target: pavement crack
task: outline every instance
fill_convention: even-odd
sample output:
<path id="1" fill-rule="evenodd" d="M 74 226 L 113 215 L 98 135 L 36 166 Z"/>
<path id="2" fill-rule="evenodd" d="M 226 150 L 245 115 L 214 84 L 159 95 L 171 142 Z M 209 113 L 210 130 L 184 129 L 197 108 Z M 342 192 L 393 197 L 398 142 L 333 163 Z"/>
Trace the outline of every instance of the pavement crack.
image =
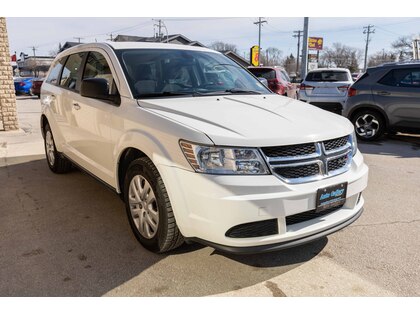
<path id="1" fill-rule="evenodd" d="M 361 227 L 378 226 L 388 225 L 397 224 L 410 224 L 416 222 L 420 222 L 420 219 L 414 219 L 416 220 L 404 221 L 400 221 L 384 222 L 380 223 L 364 224 L 351 225 L 348 227 L 346 228 L 357 227 Z"/>
<path id="2" fill-rule="evenodd" d="M 271 291 L 273 297 L 286 297 L 286 294 L 279 288 L 277 284 L 271 281 L 267 281 L 263 284 Z"/>

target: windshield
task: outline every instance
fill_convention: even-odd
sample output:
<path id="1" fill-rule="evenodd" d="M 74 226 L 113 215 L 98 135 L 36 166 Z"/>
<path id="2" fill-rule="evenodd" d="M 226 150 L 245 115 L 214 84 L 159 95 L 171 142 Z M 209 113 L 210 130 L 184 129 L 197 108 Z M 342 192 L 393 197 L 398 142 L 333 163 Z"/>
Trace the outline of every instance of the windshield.
<path id="1" fill-rule="evenodd" d="M 132 92 L 135 98 L 158 97 L 167 97 L 183 95 L 199 96 L 206 95 L 219 95 L 236 93 L 251 94 L 267 94 L 271 92 L 244 69 L 227 57 L 221 54 L 210 52 L 169 49 L 131 49 L 129 50 L 117 50 L 117 55 L 122 65 Z"/>
<path id="2" fill-rule="evenodd" d="M 328 82 L 345 81 L 350 81 L 350 78 L 348 73 L 347 72 L 339 71 L 318 71 L 314 72 L 310 72 L 307 74 L 306 81 L 324 81 Z"/>

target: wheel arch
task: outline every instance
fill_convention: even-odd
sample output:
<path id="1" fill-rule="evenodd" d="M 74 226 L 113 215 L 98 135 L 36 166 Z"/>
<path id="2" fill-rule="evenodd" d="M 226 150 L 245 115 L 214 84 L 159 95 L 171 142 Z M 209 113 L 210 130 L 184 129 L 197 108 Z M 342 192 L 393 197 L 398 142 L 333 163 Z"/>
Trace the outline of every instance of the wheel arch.
<path id="1" fill-rule="evenodd" d="M 45 126 L 50 123 L 49 122 L 45 114 L 42 114 L 40 118 L 40 124 L 42 137 L 45 138 Z"/>

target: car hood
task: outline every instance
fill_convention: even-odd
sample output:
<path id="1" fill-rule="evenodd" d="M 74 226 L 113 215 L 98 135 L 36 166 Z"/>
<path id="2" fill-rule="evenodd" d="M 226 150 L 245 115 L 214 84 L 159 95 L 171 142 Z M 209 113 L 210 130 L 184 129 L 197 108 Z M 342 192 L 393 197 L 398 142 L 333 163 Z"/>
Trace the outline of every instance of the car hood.
<path id="1" fill-rule="evenodd" d="M 353 130 L 353 126 L 346 118 L 317 108 L 311 105 L 289 98 L 273 94 L 267 95 L 234 95 L 220 96 L 159 98 L 138 100 L 139 106 L 204 133 L 217 145 L 243 146 L 254 147 L 284 145 L 320 141 L 339 137 L 350 134 Z"/>

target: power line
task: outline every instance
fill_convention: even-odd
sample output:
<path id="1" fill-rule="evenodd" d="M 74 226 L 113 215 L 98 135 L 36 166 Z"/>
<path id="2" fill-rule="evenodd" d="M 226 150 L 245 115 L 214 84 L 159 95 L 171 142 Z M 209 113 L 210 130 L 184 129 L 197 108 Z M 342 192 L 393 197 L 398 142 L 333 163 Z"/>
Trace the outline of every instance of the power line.
<path id="1" fill-rule="evenodd" d="M 367 59 L 368 49 L 369 43 L 371 39 L 370 38 L 370 34 L 371 34 L 375 33 L 375 29 L 373 29 L 374 25 L 370 25 L 363 27 L 364 31 L 363 30 L 363 34 L 366 34 L 366 42 L 365 53 L 364 68 L 364 72 L 366 71 L 367 65 Z"/>

